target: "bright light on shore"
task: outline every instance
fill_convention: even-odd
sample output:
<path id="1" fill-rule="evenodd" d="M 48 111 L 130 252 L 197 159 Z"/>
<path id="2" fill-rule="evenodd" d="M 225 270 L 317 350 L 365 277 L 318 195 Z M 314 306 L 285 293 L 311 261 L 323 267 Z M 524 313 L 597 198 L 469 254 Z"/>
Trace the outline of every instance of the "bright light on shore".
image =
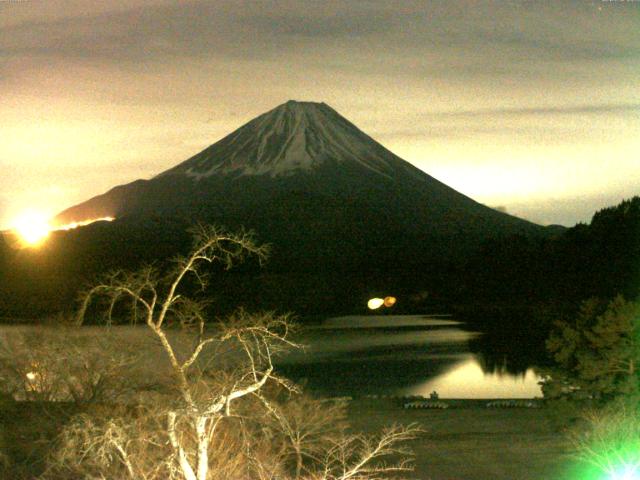
<path id="1" fill-rule="evenodd" d="M 626 464 L 624 463 L 611 471 L 613 469 L 609 469 L 607 477 L 601 477 L 605 480 L 640 480 L 640 471 L 639 467 L 638 460 L 637 461 Z"/>
<path id="2" fill-rule="evenodd" d="M 384 299 L 380 298 L 373 298 L 368 301 L 367 305 L 369 309 L 374 310 L 380 308 L 384 303 Z"/>
<path id="3" fill-rule="evenodd" d="M 40 212 L 34 211 L 26 211 L 17 217 L 14 221 L 11 228 L 18 236 L 23 246 L 30 247 L 36 247 L 42 245 L 52 231 L 66 231 L 91 224 L 98 221 L 113 221 L 115 217 L 103 217 L 76 222 L 53 227 L 48 216 Z"/>
<path id="4" fill-rule="evenodd" d="M 375 297 L 370 299 L 367 303 L 368 308 L 371 310 L 375 310 L 383 306 L 387 307 L 387 308 L 391 307 L 396 304 L 397 299 L 392 296 L 388 296 L 383 299 Z"/>
<path id="5" fill-rule="evenodd" d="M 40 212 L 34 211 L 27 211 L 18 216 L 14 221 L 12 229 L 17 233 L 23 243 L 27 246 L 36 246 L 42 243 L 48 236 L 52 228 L 46 215 Z"/>

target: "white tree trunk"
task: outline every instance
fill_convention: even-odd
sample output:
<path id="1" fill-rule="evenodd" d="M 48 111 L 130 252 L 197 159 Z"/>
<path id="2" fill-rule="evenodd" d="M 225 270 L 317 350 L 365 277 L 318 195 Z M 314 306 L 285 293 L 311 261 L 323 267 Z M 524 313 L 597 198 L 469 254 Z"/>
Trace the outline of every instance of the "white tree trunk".
<path id="1" fill-rule="evenodd" d="M 209 466 L 208 463 L 208 450 L 209 438 L 206 431 L 207 417 L 199 417 L 196 421 L 196 429 L 198 445 L 197 458 L 197 480 L 206 480 Z"/>
<path id="2" fill-rule="evenodd" d="M 176 416 L 177 416 L 175 412 L 169 412 L 168 419 L 168 432 L 171 444 L 178 457 L 180 468 L 186 480 L 198 480 L 187 458 L 183 448 L 179 443 L 175 429 Z"/>

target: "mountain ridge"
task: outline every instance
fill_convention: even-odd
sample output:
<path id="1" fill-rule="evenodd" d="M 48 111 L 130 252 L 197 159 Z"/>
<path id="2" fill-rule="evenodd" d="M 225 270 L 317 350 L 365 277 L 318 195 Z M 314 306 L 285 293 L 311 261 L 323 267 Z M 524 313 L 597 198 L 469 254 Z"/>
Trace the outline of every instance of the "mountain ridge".
<path id="1" fill-rule="evenodd" d="M 470 238 L 488 236 L 475 231 L 488 230 L 532 233 L 542 228 L 524 220 L 493 210 L 454 190 L 394 154 L 324 103 L 289 101 L 253 119 L 195 155 L 147 180 L 139 180 L 117 187 L 61 212 L 55 219 L 56 223 L 67 223 L 108 216 L 119 218 L 130 215 L 175 215 L 200 221 L 214 220 L 229 223 L 225 218 L 232 216 L 234 224 L 241 205 L 270 202 L 272 198 L 279 198 L 286 203 L 286 196 L 302 195 L 322 203 L 329 197 L 340 200 L 346 205 L 358 203 L 361 217 L 384 216 L 391 212 L 390 225 L 395 222 L 403 230 L 422 230 L 417 224 L 429 224 L 428 231 L 439 230 L 442 234 L 468 229 Z"/>

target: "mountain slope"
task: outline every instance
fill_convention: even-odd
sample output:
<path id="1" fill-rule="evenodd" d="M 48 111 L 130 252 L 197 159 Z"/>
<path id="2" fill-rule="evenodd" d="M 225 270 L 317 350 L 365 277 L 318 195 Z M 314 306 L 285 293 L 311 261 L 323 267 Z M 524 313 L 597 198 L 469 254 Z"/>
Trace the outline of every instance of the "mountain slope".
<path id="1" fill-rule="evenodd" d="M 368 136 L 330 107 L 322 103 L 289 101 L 249 122 L 221 140 L 187 160 L 149 180 L 140 180 L 118 187 L 62 212 L 55 220 L 63 223 L 107 216 L 117 217 L 159 215 L 245 225 L 258 230 L 273 230 L 273 222 L 297 228 L 293 221 L 306 221 L 295 206 L 304 204 L 307 212 L 319 215 L 315 222 L 329 226 L 343 214 L 352 223 L 376 223 L 376 219 L 388 219 L 384 223 L 396 234 L 407 233 L 413 236 L 435 235 L 439 237 L 462 235 L 473 241 L 489 236 L 517 233 L 535 234 L 541 227 L 483 206 L 450 188 L 398 157 Z M 292 217 L 290 222 L 276 220 L 278 216 Z M 335 202 L 334 209 L 324 208 Z"/>
<path id="2" fill-rule="evenodd" d="M 180 173 L 195 179 L 205 178 L 215 174 L 256 175 L 267 175 L 271 176 L 290 175 L 298 171 L 309 171 L 327 161 L 332 160 L 338 163 L 352 162 L 383 176 L 392 177 L 395 164 L 399 159 L 370 138 L 324 103 L 300 102 L 290 101 L 258 117 L 195 156 L 161 175 L 168 175 Z"/>

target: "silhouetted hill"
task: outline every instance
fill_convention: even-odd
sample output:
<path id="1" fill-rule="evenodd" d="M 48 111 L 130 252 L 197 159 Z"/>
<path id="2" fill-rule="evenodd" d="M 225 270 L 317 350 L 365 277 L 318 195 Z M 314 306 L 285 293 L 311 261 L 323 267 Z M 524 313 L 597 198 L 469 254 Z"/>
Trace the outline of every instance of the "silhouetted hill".
<path id="1" fill-rule="evenodd" d="M 595 213 L 590 224 L 578 224 L 550 238 L 535 238 L 518 235 L 505 239 L 497 239 L 484 242 L 477 252 L 467 263 L 464 269 L 468 274 L 465 293 L 467 297 L 479 296 L 492 301 L 509 299 L 513 302 L 571 302 L 576 303 L 589 297 L 613 298 L 616 294 L 622 294 L 629 299 L 635 299 L 640 293 L 640 201 L 640 197 L 635 197 L 616 206 L 603 209 Z"/>

